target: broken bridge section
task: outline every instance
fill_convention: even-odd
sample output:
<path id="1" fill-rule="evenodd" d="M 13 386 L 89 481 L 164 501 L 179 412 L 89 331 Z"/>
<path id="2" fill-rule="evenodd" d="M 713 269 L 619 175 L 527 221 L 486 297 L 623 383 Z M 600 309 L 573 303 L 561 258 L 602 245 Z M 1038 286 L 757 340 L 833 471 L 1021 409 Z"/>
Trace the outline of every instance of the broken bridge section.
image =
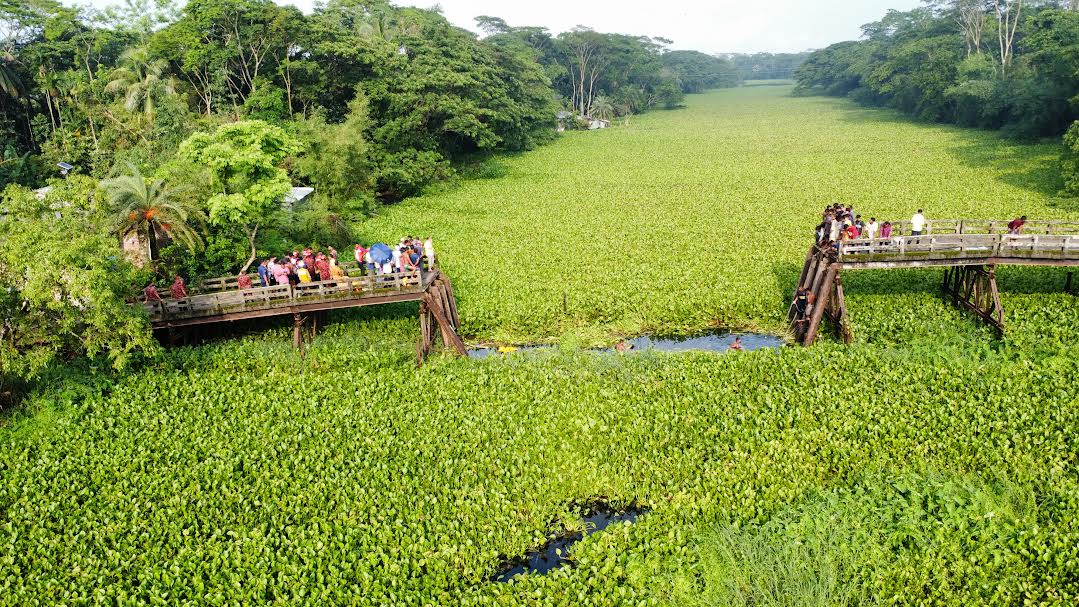
<path id="1" fill-rule="evenodd" d="M 945 269 L 942 291 L 956 306 L 971 312 L 996 329 L 1000 336 L 1004 331 L 1004 315 L 996 277 L 996 266 L 1008 265 L 1021 266 L 1079 267 L 1079 222 L 1053 221 L 1027 222 L 1022 234 L 1007 234 L 1007 221 L 985 220 L 943 220 L 928 222 L 926 234 L 872 239 L 862 238 L 832 243 L 818 243 L 809 249 L 795 292 L 795 300 L 804 288 L 815 302 L 803 312 L 793 300 L 787 316 L 796 340 L 807 347 L 815 342 L 823 324 L 827 322 L 847 344 L 853 340 L 842 279 L 845 272 L 860 270 L 879 270 L 941 267 Z M 1074 272 L 1069 270 L 1064 288 L 1071 292 Z"/>

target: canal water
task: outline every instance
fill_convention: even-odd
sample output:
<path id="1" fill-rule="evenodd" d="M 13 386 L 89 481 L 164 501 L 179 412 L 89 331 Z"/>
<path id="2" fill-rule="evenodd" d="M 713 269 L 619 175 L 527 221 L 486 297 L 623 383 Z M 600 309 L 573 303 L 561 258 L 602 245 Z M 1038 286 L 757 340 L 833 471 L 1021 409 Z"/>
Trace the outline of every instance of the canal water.
<path id="1" fill-rule="evenodd" d="M 616 523 L 634 523 L 639 516 L 646 513 L 645 509 L 631 508 L 621 512 L 615 512 L 608 509 L 601 509 L 593 512 L 584 517 L 585 531 L 567 535 L 553 539 L 544 545 L 521 558 L 510 561 L 491 579 L 496 582 L 508 582 L 515 577 L 525 573 L 544 574 L 569 562 L 567 550 L 573 545 L 589 535 L 599 532 Z"/>
<path id="2" fill-rule="evenodd" d="M 724 332 L 685 337 L 672 337 L 644 336 L 628 339 L 613 347 L 593 350 L 597 352 L 629 352 L 649 350 L 674 353 L 685 352 L 705 352 L 722 353 L 728 351 L 736 338 L 741 338 L 743 350 L 748 351 L 764 349 L 778 349 L 784 346 L 785 342 L 782 338 L 772 335 L 748 333 L 728 333 Z M 469 349 L 469 357 L 475 359 L 483 359 L 493 356 L 553 348 L 547 344 L 515 347 L 486 347 Z"/>

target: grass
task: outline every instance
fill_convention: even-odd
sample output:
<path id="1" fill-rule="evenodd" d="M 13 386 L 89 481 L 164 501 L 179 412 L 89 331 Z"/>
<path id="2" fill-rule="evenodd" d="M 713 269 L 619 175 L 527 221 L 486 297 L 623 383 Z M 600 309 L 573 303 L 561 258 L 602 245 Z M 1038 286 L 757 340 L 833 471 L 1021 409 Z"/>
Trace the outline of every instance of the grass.
<path id="1" fill-rule="evenodd" d="M 394 206 L 366 227 L 371 238 L 433 233 L 456 287 L 466 328 L 476 339 L 559 341 L 563 347 L 478 361 L 436 356 L 423 368 L 414 368 L 415 306 L 338 314 L 302 360 L 289 348 L 286 326 L 232 341 L 175 350 L 107 386 L 59 382 L 26 407 L 38 414 L 0 428 L 0 606 L 46 604 L 533 605 L 834 604 L 875 601 L 892 605 L 1073 604 L 1079 599 L 1079 461 L 1078 306 L 1053 286 L 1060 273 L 1026 270 L 1003 271 L 1011 341 L 1003 346 L 935 296 L 939 273 L 913 272 L 856 274 L 847 286 L 859 344 L 726 355 L 588 354 L 573 345 L 639 330 L 677 331 L 720 324 L 781 330 L 783 309 L 821 205 L 838 198 L 879 217 L 905 217 L 918 205 L 931 215 L 1075 217 L 1044 171 L 1055 146 L 1015 146 L 989 134 L 920 125 L 832 100 L 787 98 L 781 89 L 760 87 L 693 97 L 687 110 L 636 117 L 628 127 L 570 135 L 553 145 L 478 170 L 458 188 Z M 488 581 L 504 557 L 521 555 L 578 520 L 572 505 L 599 501 L 650 509 L 633 525 L 613 525 L 573 546 L 573 567 L 503 585 Z"/>

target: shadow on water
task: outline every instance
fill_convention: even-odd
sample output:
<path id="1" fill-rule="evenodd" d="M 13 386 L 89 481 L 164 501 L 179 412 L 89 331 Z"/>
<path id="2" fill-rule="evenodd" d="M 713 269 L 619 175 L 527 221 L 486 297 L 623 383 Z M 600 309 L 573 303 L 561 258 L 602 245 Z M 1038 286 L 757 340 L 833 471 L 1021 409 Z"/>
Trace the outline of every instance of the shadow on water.
<path id="1" fill-rule="evenodd" d="M 648 513 L 647 509 L 632 506 L 622 511 L 615 511 L 604 505 L 591 508 L 583 516 L 583 531 L 571 532 L 567 530 L 560 535 L 551 539 L 542 546 L 522 557 L 507 559 L 496 575 L 490 580 L 502 583 L 508 582 L 517 576 L 527 573 L 544 574 L 558 567 L 571 564 L 567 551 L 570 547 L 591 534 L 602 531 L 612 524 L 619 523 L 633 524 L 640 515 Z"/>

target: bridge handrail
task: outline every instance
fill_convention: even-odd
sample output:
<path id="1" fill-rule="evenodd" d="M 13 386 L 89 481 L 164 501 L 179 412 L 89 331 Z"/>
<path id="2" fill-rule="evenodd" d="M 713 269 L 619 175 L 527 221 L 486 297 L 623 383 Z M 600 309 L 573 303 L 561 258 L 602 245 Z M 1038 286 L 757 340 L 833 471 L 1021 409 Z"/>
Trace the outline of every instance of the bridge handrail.
<path id="1" fill-rule="evenodd" d="M 238 289 L 238 275 L 220 277 L 204 279 L 198 283 L 199 289 L 203 292 L 211 292 Z M 362 270 L 355 261 L 338 261 L 339 265 L 349 277 L 360 276 Z M 259 278 L 257 272 L 248 272 L 248 277 L 252 280 L 252 284 L 259 285 Z"/>
<path id="2" fill-rule="evenodd" d="M 1039 254 L 1060 254 L 1066 257 L 1079 257 L 1079 235 L 1007 234 L 939 234 L 919 236 L 894 236 L 889 238 L 857 239 L 840 242 L 838 246 L 838 261 L 844 261 L 862 256 L 879 255 L 902 257 L 914 254 L 939 253 L 973 253 L 981 257 L 1035 256 Z"/>
<path id="3" fill-rule="evenodd" d="M 141 305 L 148 311 L 151 321 L 208 316 L 241 310 L 256 310 L 274 307 L 280 304 L 352 297 L 358 299 L 396 293 L 419 293 L 424 291 L 433 273 L 417 271 L 382 275 L 352 277 L 299 284 L 294 287 L 288 284 L 199 294 L 179 299 L 163 299 L 158 302 L 142 302 L 132 305 Z"/>
<path id="4" fill-rule="evenodd" d="M 925 235 L 968 234 L 1008 234 L 1008 225 L 1011 220 L 955 219 L 935 219 L 926 221 Z M 1023 235 L 1037 234 L 1042 235 L 1079 235 L 1079 221 L 1067 220 L 1027 220 L 1022 229 Z M 895 234 L 902 235 L 909 235 L 911 230 L 911 222 L 907 220 L 891 222 Z"/>

